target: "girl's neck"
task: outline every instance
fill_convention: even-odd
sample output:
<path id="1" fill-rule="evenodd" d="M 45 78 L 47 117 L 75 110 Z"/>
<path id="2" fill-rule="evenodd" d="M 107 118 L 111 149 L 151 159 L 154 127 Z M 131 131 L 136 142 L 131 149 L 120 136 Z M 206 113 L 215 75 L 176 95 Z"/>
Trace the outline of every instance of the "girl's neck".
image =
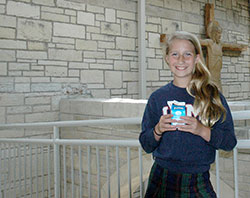
<path id="1" fill-rule="evenodd" d="M 188 85 L 190 81 L 191 80 L 186 81 L 188 80 L 184 80 L 178 79 L 179 80 L 175 79 L 174 78 L 173 83 L 174 85 L 181 88 L 186 88 Z"/>

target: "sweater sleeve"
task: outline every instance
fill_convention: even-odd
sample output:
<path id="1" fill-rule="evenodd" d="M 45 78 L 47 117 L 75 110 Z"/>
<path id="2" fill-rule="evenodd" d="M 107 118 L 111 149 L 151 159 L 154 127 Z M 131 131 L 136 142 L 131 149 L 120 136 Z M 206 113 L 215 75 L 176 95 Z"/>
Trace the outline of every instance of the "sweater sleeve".
<path id="1" fill-rule="evenodd" d="M 226 118 L 224 122 L 223 120 L 223 116 L 215 123 L 211 130 L 211 137 L 209 143 L 211 145 L 217 149 L 221 149 L 227 151 L 229 151 L 233 149 L 237 143 L 237 141 L 234 130 L 234 125 L 231 113 L 228 105 L 224 97 L 221 94 L 221 97 L 222 103 L 226 110 Z"/>
<path id="2" fill-rule="evenodd" d="M 142 130 L 141 134 L 140 132 L 139 140 L 143 149 L 146 151 L 144 152 L 150 153 L 154 151 L 158 146 L 160 142 L 155 140 L 153 131 L 156 124 L 158 123 L 159 119 L 157 115 L 154 111 L 152 110 L 156 108 L 154 102 L 154 100 L 150 97 L 146 106 L 143 117 L 141 126 Z"/>

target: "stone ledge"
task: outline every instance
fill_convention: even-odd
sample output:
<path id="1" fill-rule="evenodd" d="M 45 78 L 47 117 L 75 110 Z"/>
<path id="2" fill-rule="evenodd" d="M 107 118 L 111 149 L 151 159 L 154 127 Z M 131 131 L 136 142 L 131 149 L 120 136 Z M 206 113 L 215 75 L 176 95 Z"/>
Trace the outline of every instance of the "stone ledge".
<path id="1" fill-rule="evenodd" d="M 147 100 L 143 100 L 123 99 L 119 98 L 107 99 L 102 99 L 76 98 L 74 99 L 62 99 L 60 102 L 60 113 L 63 114 L 81 114 L 89 116 L 108 117 L 122 118 L 127 117 L 142 117 Z"/>

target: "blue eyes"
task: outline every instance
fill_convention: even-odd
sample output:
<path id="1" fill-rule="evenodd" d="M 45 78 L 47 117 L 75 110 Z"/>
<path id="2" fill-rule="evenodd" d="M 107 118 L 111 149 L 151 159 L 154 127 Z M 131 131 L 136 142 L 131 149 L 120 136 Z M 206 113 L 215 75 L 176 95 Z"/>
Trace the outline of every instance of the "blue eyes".
<path id="1" fill-rule="evenodd" d="M 185 57 L 183 58 L 188 58 L 193 56 L 193 53 L 189 52 L 185 52 L 184 54 L 180 54 L 176 52 L 172 52 L 171 54 L 170 52 L 170 56 L 174 57 L 178 57 L 177 58 L 181 55 Z"/>

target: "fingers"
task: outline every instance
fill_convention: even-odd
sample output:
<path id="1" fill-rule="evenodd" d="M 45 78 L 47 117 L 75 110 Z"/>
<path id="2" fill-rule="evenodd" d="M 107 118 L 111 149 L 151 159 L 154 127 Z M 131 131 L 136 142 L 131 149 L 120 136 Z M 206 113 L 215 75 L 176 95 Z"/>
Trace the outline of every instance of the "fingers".
<path id="1" fill-rule="evenodd" d="M 183 120 L 178 120 L 177 123 L 184 123 L 184 125 L 179 124 L 177 125 L 176 125 L 179 130 L 187 132 L 190 132 L 194 134 L 198 134 L 200 130 L 202 124 L 195 118 L 193 117 L 185 116 L 180 118 Z"/>
<path id="2" fill-rule="evenodd" d="M 173 115 L 171 114 L 167 114 L 169 115 L 165 115 L 161 116 L 159 123 L 157 125 L 158 132 L 162 133 L 166 131 L 171 131 L 176 130 L 176 126 L 171 125 L 171 123 L 176 122 L 177 121 L 172 119 Z"/>

